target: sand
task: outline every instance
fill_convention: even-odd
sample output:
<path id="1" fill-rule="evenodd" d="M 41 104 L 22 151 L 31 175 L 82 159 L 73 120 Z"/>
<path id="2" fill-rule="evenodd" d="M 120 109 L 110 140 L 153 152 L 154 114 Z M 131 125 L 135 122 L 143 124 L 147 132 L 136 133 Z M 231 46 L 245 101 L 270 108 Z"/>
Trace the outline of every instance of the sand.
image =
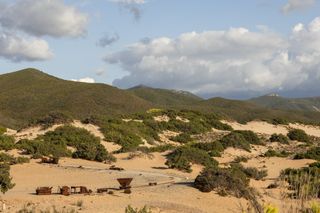
<path id="1" fill-rule="evenodd" d="M 203 193 L 192 187 L 193 182 L 203 167 L 196 165 L 192 165 L 193 173 L 185 173 L 167 168 L 165 164 L 165 153 L 155 153 L 152 158 L 144 156 L 138 157 L 128 160 L 129 154 L 116 154 L 117 161 L 114 165 L 126 169 L 122 172 L 109 170 L 111 165 L 107 164 L 76 159 L 62 158 L 58 165 L 50 165 L 40 164 L 36 159 L 25 165 L 15 165 L 11 167 L 11 173 L 15 187 L 2 197 L 6 204 L 7 212 L 15 212 L 27 205 L 31 208 L 35 208 L 44 210 L 53 206 L 60 210 L 69 210 L 74 209 L 80 212 L 99 212 L 123 213 L 126 206 L 141 207 L 146 205 L 152 208 L 153 212 L 175 213 L 182 212 L 189 213 L 215 212 L 219 213 L 240 212 L 247 206 L 247 201 L 230 196 L 222 197 L 213 192 L 209 193 Z M 278 189 L 267 190 L 267 186 L 277 178 L 282 170 L 286 168 L 299 168 L 315 161 L 311 160 L 293 160 L 285 158 L 269 158 L 259 157 L 269 148 L 265 146 L 254 146 L 251 153 L 241 150 L 230 148 L 224 151 L 222 157 L 216 159 L 222 164 L 231 162 L 236 156 L 245 156 L 249 158 L 248 162 L 242 165 L 268 170 L 267 180 L 259 181 L 250 180 L 250 185 L 256 188 L 262 196 L 263 203 L 272 203 L 280 207 L 284 201 L 280 199 L 280 193 Z M 95 193 L 91 195 L 74 195 L 66 197 L 61 195 L 41 196 L 34 195 L 35 189 L 40 186 L 52 186 L 55 193 L 60 186 L 84 185 L 96 192 L 96 188 L 109 187 L 119 188 L 116 178 L 130 177 L 134 178 L 132 185 L 132 194 L 125 194 L 121 191 L 115 190 L 113 195 L 105 194 L 99 195 Z M 288 127 L 280 125 L 276 126 L 262 122 L 251 122 L 245 125 L 234 123 L 229 123 L 234 129 L 251 130 L 257 133 L 270 135 L 274 133 L 286 134 L 289 127 L 304 129 L 308 134 L 316 136 L 320 135 L 320 128 L 293 124 Z M 109 151 L 118 150 L 119 146 L 103 140 L 103 136 L 98 127 L 91 125 L 86 125 L 76 121 L 71 124 L 86 129 L 102 139 L 102 143 Z M 9 133 L 18 138 L 32 138 L 47 131 L 36 127 L 16 133 Z M 164 132 L 161 137 L 168 143 L 172 142 L 167 138 L 179 134 L 172 132 Z M 157 186 L 147 186 L 149 182 L 158 182 Z M 278 146 L 274 142 L 273 146 Z M 54 126 L 51 130 L 58 127 Z M 15 155 L 19 154 L 13 151 Z"/>

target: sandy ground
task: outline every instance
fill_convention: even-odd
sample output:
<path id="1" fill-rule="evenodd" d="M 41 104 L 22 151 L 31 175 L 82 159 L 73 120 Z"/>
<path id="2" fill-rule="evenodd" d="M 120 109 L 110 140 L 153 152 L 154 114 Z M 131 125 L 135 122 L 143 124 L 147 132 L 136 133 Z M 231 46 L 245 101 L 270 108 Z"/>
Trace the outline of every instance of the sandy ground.
<path id="1" fill-rule="evenodd" d="M 317 137 L 320 137 L 320 128 L 319 126 L 315 126 L 299 124 L 289 124 L 288 126 L 284 125 L 273 125 L 266 122 L 256 121 L 249 122 L 246 124 L 240 124 L 236 122 L 222 121 L 227 124 L 228 124 L 234 128 L 232 129 L 239 130 L 251 130 L 257 133 L 265 134 L 269 134 L 270 135 L 274 133 L 281 134 L 287 134 L 290 128 L 302 129 L 303 130 L 309 135 Z"/>
<path id="2" fill-rule="evenodd" d="M 16 186 L 1 198 L 6 202 L 6 212 L 16 212 L 25 206 L 44 210 L 53 206 L 60 210 L 69 210 L 73 209 L 79 212 L 98 212 L 123 213 L 126 206 L 141 207 L 146 205 L 152 208 L 153 212 L 178 213 L 176 212 L 193 213 L 218 213 L 241 212 L 247 205 L 247 201 L 230 197 L 221 197 L 214 192 L 208 193 L 203 193 L 192 187 L 192 183 L 201 170 L 201 166 L 193 165 L 193 173 L 185 173 L 165 168 L 165 154 L 155 153 L 152 158 L 148 157 L 138 157 L 128 160 L 128 154 L 116 154 L 117 160 L 116 166 L 124 168 L 121 172 L 109 170 L 110 165 L 82 160 L 65 158 L 60 161 L 58 166 L 41 164 L 34 160 L 27 164 L 21 165 L 15 165 L 11 167 L 11 175 Z M 220 158 L 216 158 L 222 165 L 231 161 L 237 156 L 245 156 L 249 158 L 248 162 L 242 165 L 268 170 L 268 176 L 266 180 L 258 181 L 251 180 L 250 184 L 260 192 L 263 203 L 272 203 L 280 207 L 284 202 L 280 198 L 280 193 L 278 189 L 268 190 L 267 186 L 277 178 L 282 170 L 286 168 L 298 168 L 308 165 L 313 160 L 293 160 L 285 158 L 269 158 L 259 157 L 269 148 L 265 146 L 254 146 L 251 152 L 230 148 L 226 150 Z M 118 188 L 117 178 L 133 177 L 132 187 L 132 194 L 124 194 L 123 191 L 115 190 L 113 195 L 105 194 L 99 195 L 95 193 L 91 195 L 74 195 L 67 197 L 59 195 L 39 196 L 34 195 L 35 189 L 40 186 L 52 186 L 55 193 L 59 186 L 65 186 L 84 185 L 91 189 L 95 192 L 97 188 L 111 187 Z M 282 126 L 276 126 L 262 122 L 251 122 L 245 125 L 234 123 L 229 123 L 234 129 L 251 130 L 258 133 L 270 135 L 274 133 L 286 134 L 288 127 Z M 17 133 L 10 133 L 19 138 L 31 138 L 46 132 L 37 128 L 33 128 Z M 316 127 L 291 124 L 290 127 L 304 129 L 309 135 L 320 136 L 320 129 Z M 84 128 L 103 139 L 98 127 L 91 125 L 85 125 L 75 120 L 72 125 Z M 102 141 L 109 151 L 116 150 L 120 147 L 111 143 Z M 151 182 L 157 182 L 158 186 L 147 186 Z M 166 135 L 175 135 L 172 132 Z"/>

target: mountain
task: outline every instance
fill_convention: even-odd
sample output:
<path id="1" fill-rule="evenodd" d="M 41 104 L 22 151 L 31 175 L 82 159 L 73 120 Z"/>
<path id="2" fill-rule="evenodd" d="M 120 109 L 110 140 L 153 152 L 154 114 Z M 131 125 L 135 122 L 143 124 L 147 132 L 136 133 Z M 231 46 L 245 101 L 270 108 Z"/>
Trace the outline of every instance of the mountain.
<path id="1" fill-rule="evenodd" d="M 271 109 L 286 110 L 305 111 L 316 112 L 320 112 L 320 97 L 308 98 L 297 98 L 293 99 L 281 97 L 281 96 L 280 96 L 267 95 L 256 98 L 251 99 L 248 101 Z"/>
<path id="2" fill-rule="evenodd" d="M 232 119 L 236 120 L 241 123 L 243 123 L 254 120 L 262 120 L 271 122 L 275 119 L 279 119 L 280 118 L 292 122 L 301 122 L 306 123 L 319 124 L 320 118 L 320 113 L 312 111 L 299 111 L 287 109 L 286 110 L 272 109 L 255 103 L 251 101 L 236 100 L 232 100 L 221 98 L 211 98 L 213 99 L 204 100 L 193 106 L 192 109 L 204 112 L 210 112 L 218 114 L 227 119 Z"/>
<path id="3" fill-rule="evenodd" d="M 189 92 L 178 90 L 158 89 L 141 85 L 128 89 L 131 93 L 143 99 L 159 106 L 182 106 L 186 105 L 195 104 L 202 100 L 204 100 L 203 99 Z"/>
<path id="4" fill-rule="evenodd" d="M 152 107 L 152 104 L 138 97 L 127 91 L 121 90 L 111 86 L 103 84 L 90 84 L 63 80 L 49 75 L 34 69 L 25 69 L 16 72 L 0 75 L 0 124 L 13 128 L 18 128 L 26 124 L 31 120 L 41 118 L 51 112 L 60 112 L 65 113 L 75 118 L 80 119 L 85 118 L 91 115 L 110 115 L 128 113 L 140 112 Z"/>

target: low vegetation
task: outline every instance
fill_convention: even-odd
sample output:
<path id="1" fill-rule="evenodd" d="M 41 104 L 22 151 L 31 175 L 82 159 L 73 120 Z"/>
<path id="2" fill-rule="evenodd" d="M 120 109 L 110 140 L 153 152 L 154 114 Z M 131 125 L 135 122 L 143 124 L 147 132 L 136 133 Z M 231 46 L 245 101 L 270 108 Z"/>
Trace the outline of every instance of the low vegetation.
<path id="1" fill-rule="evenodd" d="M 261 140 L 259 138 L 254 132 L 250 131 L 234 131 L 223 137 L 220 141 L 224 148 L 232 147 L 246 150 L 246 151 L 250 152 L 251 146 L 249 145 L 253 144 L 257 145 L 262 144 Z"/>
<path id="2" fill-rule="evenodd" d="M 219 157 L 221 156 L 221 152 L 224 151 L 224 146 L 219 142 L 221 141 L 213 141 L 215 142 L 205 143 L 196 143 L 191 145 L 192 147 L 206 151 L 212 157 Z"/>
<path id="3" fill-rule="evenodd" d="M 318 145 L 317 147 L 313 147 L 309 149 L 305 152 L 297 153 L 294 157 L 294 159 L 313 159 L 319 161 L 320 161 L 320 148 Z"/>
<path id="4" fill-rule="evenodd" d="M 8 136 L 3 134 L 1 135 L 0 133 L 0 150 L 4 150 L 6 151 L 11 150 L 15 148 L 15 141 L 13 137 L 12 136 Z"/>
<path id="5" fill-rule="evenodd" d="M 292 129 L 292 131 L 291 129 L 287 135 L 290 138 L 288 139 L 295 140 L 301 142 L 306 142 L 307 144 L 310 140 L 310 137 L 308 136 L 304 130 L 298 129 Z"/>
<path id="6" fill-rule="evenodd" d="M 293 169 L 289 168 L 282 171 L 280 176 L 282 180 L 286 181 L 289 185 L 288 188 L 292 191 L 289 191 L 288 195 L 290 198 L 302 200 L 309 200 L 316 199 L 320 198 L 320 181 L 319 183 L 320 175 L 320 165 L 319 163 L 316 163 L 309 165 L 309 167 L 306 167 L 298 169 Z"/>
<path id="7" fill-rule="evenodd" d="M 288 137 L 282 134 L 272 134 L 269 140 L 271 141 L 269 142 L 278 142 L 282 144 L 289 144 L 289 142 Z"/>
<path id="8" fill-rule="evenodd" d="M 30 161 L 29 158 L 23 157 L 15 157 L 11 155 L 4 153 L 0 153 L 0 163 L 4 163 L 10 165 L 20 164 L 27 163 Z"/>
<path id="9" fill-rule="evenodd" d="M 279 157 L 284 158 L 288 157 L 291 153 L 284 150 L 280 151 L 276 151 L 276 150 L 269 149 L 268 151 L 263 154 L 263 157 Z"/>
<path id="10" fill-rule="evenodd" d="M 8 164 L 4 163 L 0 163 L 0 190 L 3 194 L 7 192 L 9 190 L 13 188 L 15 184 L 12 183 L 12 178 L 10 176 L 10 166 Z"/>
<path id="11" fill-rule="evenodd" d="M 191 167 L 192 163 L 197 164 L 203 165 L 207 167 L 216 167 L 218 164 L 218 162 L 210 157 L 210 156 L 206 151 L 188 146 L 183 146 L 176 148 L 174 151 L 167 155 L 167 159 L 166 164 L 169 168 L 174 168 L 183 171 L 187 172 L 191 172 L 192 171 Z"/>
<path id="12" fill-rule="evenodd" d="M 114 161 L 115 159 L 112 155 L 111 156 L 100 142 L 100 139 L 91 134 L 87 130 L 66 125 L 58 128 L 56 130 L 48 132 L 45 135 L 41 136 L 34 140 L 22 140 L 18 142 L 18 148 L 24 150 L 26 154 L 30 154 L 36 157 L 47 156 L 51 155 L 54 157 L 69 157 L 80 158 L 88 160 L 92 160 L 101 162 L 104 161 Z M 76 149 L 73 153 L 68 149 L 68 146 L 73 147 Z"/>
<path id="13" fill-rule="evenodd" d="M 243 197 L 249 201 L 257 212 L 261 212 L 262 207 L 258 202 L 255 193 L 249 186 L 249 180 L 246 174 L 242 170 L 242 169 L 236 166 L 229 168 L 206 168 L 199 174 L 195 180 L 194 184 L 195 188 L 196 188 L 203 192 L 210 192 L 214 190 L 218 192 L 221 195 L 231 195 L 239 198 Z"/>
<path id="14" fill-rule="evenodd" d="M 145 207 L 138 209 L 140 208 L 134 208 L 130 205 L 126 207 L 125 212 L 126 213 L 152 213 L 152 212 L 148 207 L 144 206 Z"/>

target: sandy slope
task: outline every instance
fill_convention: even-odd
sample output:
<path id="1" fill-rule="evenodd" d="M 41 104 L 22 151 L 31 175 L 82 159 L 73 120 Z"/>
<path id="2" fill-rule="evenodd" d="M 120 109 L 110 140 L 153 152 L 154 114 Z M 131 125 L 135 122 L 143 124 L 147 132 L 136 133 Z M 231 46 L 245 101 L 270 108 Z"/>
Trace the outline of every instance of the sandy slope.
<path id="1" fill-rule="evenodd" d="M 81 212 L 98 212 L 123 213 L 126 206 L 130 204 L 135 207 L 149 206 L 153 208 L 153 212 L 193 212 L 197 213 L 206 212 L 210 213 L 215 212 L 242 212 L 241 207 L 246 208 L 246 200 L 230 197 L 221 197 L 214 193 L 201 193 L 190 185 L 203 167 L 193 165 L 193 172 L 189 174 L 165 168 L 165 154 L 156 153 L 153 158 L 143 157 L 127 160 L 128 154 L 116 154 L 118 160 L 116 165 L 125 168 L 124 172 L 111 171 L 107 169 L 111 166 L 106 164 L 76 159 L 62 159 L 59 166 L 42 165 L 33 160 L 28 164 L 12 166 L 11 173 L 16 186 L 3 197 L 7 205 L 8 212 L 15 212 L 29 202 L 30 208 L 34 206 L 42 210 L 54 205 L 59 209 L 75 209 Z M 266 190 L 267 186 L 277 178 L 281 170 L 289 167 L 296 168 L 302 167 L 314 161 L 310 160 L 294 160 L 283 158 L 264 158 L 259 156 L 268 149 L 264 146 L 254 146 L 252 153 L 230 148 L 226 150 L 221 158 L 216 158 L 222 165 L 231 161 L 237 156 L 246 156 L 251 159 L 243 165 L 268 170 L 268 179 L 264 181 L 253 181 L 249 182 L 263 195 L 262 200 L 266 203 L 273 203 L 280 206 L 281 202 L 279 190 Z M 33 194 L 37 186 L 52 186 L 56 190 L 63 185 L 84 185 L 93 190 L 102 187 L 119 187 L 116 179 L 120 177 L 133 177 L 133 193 L 128 195 L 116 190 L 114 195 L 77 195 L 66 197 L 58 195 L 46 196 L 37 196 Z M 245 125 L 234 123 L 229 123 L 234 129 L 251 130 L 255 132 L 270 135 L 274 133 L 286 134 L 288 130 L 286 126 L 276 126 L 262 122 L 251 122 Z M 46 132 L 35 127 L 18 133 L 11 133 L 18 138 L 32 138 L 39 134 Z M 87 129 L 102 140 L 103 136 L 98 127 L 91 125 L 85 125 L 75 120 L 72 125 Z M 316 136 L 320 135 L 320 129 L 316 127 L 304 126 L 291 123 L 290 127 L 305 129 L 308 134 Z M 109 151 L 118 149 L 117 145 L 101 141 Z M 145 186 L 150 182 L 159 182 L 158 186 Z M 77 206 L 77 201 L 83 201 L 83 206 Z"/>
<path id="2" fill-rule="evenodd" d="M 299 124 L 289 124 L 288 126 L 284 125 L 273 125 L 266 122 L 256 121 L 249 122 L 246 124 L 240 124 L 236 122 L 224 121 L 223 122 L 228 124 L 234 128 L 236 130 L 251 130 L 257 133 L 265 134 L 269 134 L 270 135 L 274 133 L 281 134 L 287 134 L 290 128 L 295 128 L 304 130 L 307 134 L 313 136 L 320 137 L 320 128 L 319 126 L 315 126 Z"/>

